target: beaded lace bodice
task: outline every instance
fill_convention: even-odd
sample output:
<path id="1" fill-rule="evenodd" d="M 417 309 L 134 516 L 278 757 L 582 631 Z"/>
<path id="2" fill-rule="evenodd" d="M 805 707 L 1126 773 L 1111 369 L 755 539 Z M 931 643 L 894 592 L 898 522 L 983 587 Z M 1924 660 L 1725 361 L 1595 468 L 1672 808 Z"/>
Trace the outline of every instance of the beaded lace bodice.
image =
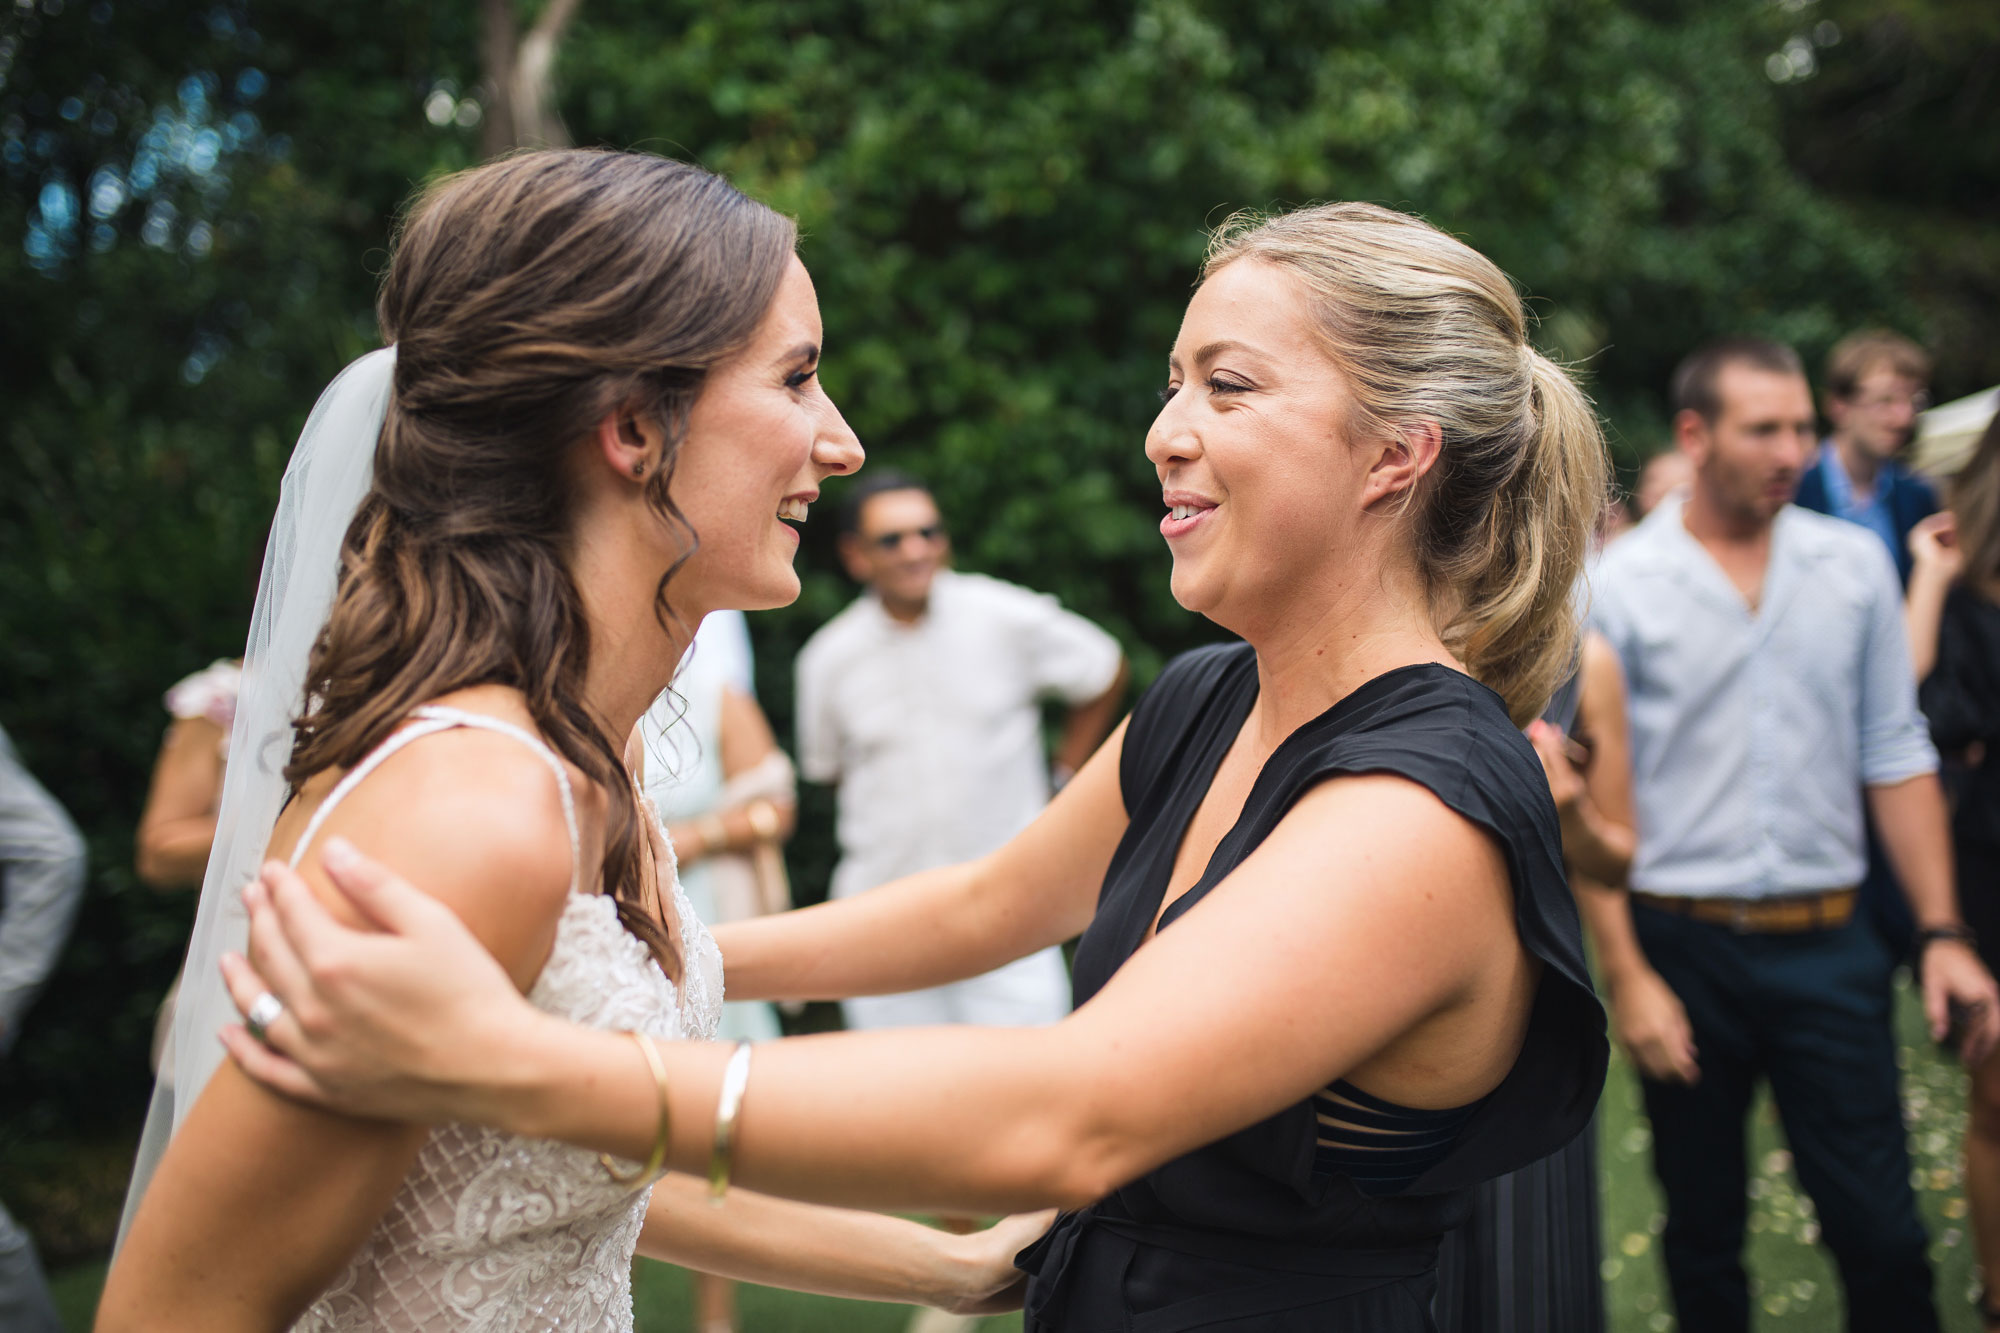
<path id="1" fill-rule="evenodd" d="M 596 1153 L 549 1141 L 522 1138 L 479 1126 L 453 1123 L 433 1129 L 387 1212 L 348 1265 L 294 1326 L 294 1333 L 632 1333 L 630 1270 L 651 1187 L 634 1191 L 611 1182 Z M 660 1038 L 710 1039 L 719 1021 L 723 989 L 720 951 L 689 907 L 669 864 L 684 972 L 678 995 L 643 944 L 622 927 L 610 897 L 572 890 L 559 920 L 551 953 L 527 998 L 540 1009 L 587 1026 L 639 1030 Z M 566 813 L 570 807 L 566 773 L 535 737 L 494 720 L 444 709 L 423 709 L 418 722 L 391 740 L 463 724 L 508 732 L 544 751 L 562 781 Z M 315 816 L 317 821 L 344 791 L 337 787 Z"/>

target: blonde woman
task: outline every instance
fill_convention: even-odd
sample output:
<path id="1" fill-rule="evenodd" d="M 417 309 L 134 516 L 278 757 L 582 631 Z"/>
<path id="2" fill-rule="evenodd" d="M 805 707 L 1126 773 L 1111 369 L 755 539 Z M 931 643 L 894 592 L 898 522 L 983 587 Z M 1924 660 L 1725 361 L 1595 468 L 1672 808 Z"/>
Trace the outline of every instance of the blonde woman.
<path id="1" fill-rule="evenodd" d="M 1346 203 L 1231 226 L 1216 241 L 1167 361 L 1164 403 L 1144 445 L 1159 480 L 1175 598 L 1242 640 L 1180 657 L 1033 825 L 991 856 L 836 903 L 720 931 L 732 996 L 831 998 L 928 986 L 979 973 L 1079 933 L 1076 1013 L 1050 1028 L 839 1033 L 738 1049 L 660 1042 L 657 1082 L 626 1041 L 562 1024 L 521 1004 L 495 965 L 433 901 L 344 847 L 330 873 L 370 931 L 345 929 L 281 866 L 253 890 L 252 965 L 231 960 L 231 993 L 264 1016 L 266 1045 L 233 1028 L 227 1044 L 248 1074 L 305 1101 L 402 1118 L 465 1116 L 630 1156 L 658 1150 L 673 1167 L 800 1199 L 968 1213 L 1058 1203 L 1068 1210 L 1022 1262 L 1028 1330 L 1428 1331 L 1440 1235 L 1465 1217 L 1472 1186 L 1552 1152 L 1582 1130 L 1596 1101 L 1608 1050 L 1563 869 L 1558 818 L 1525 725 L 1575 658 L 1572 587 L 1603 497 L 1602 438 L 1576 385 L 1529 344 L 1521 302 L 1506 275 L 1466 246 L 1410 216 Z"/>

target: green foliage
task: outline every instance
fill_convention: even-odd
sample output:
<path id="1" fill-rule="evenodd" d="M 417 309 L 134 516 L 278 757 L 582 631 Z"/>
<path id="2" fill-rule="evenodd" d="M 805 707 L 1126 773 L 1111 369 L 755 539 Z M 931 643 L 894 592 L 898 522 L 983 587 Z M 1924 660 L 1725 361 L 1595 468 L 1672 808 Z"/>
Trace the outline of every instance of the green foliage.
<path id="1" fill-rule="evenodd" d="M 1145 681 L 1168 655 L 1215 632 L 1171 603 L 1157 537 L 1157 486 L 1141 448 L 1165 358 L 1211 225 L 1232 212 L 1345 196 L 1419 211 L 1494 256 L 1531 294 L 1547 347 L 1582 367 L 1615 424 L 1624 462 L 1659 443 L 1659 385 L 1690 343 L 1729 328 L 1777 333 L 1814 355 L 1861 318 L 1928 328 L 1915 243 L 1879 225 L 1865 170 L 1823 170 L 1811 96 L 1851 76 L 1875 90 L 1921 84 L 1942 107 L 1939 71 L 1991 68 L 1995 39 L 1970 21 L 1858 75 L 1841 62 L 1875 49 L 1859 38 L 1819 49 L 1817 79 L 1773 84 L 1766 60 L 1811 23 L 1811 4 L 1651 0 L 1301 0 L 1024 3 L 1020 0 L 587 0 L 557 64 L 562 113 L 578 142 L 647 148 L 701 161 L 799 218 L 827 320 L 827 383 L 876 457 L 932 478 L 967 565 L 1050 590 L 1119 634 Z M 241 644 L 251 571 L 288 446 L 319 388 L 372 340 L 370 302 L 395 206 L 419 180 L 474 160 L 478 22 L 471 3 L 281 6 L 246 0 L 44 0 L 0 15 L 0 263 L 4 484 L 0 489 L 0 720 L 92 838 L 92 895 L 76 944 L 0 1085 L 9 1115 L 128 1121 L 142 1101 L 150 1010 L 174 970 L 191 905 L 150 897 L 127 868 L 167 684 Z M 789 660 L 804 636 L 854 594 L 834 563 L 829 522 L 807 532 L 800 603 L 756 620 L 763 694 L 782 736 L 789 732 Z M 812 796 L 792 862 L 802 897 L 822 892 L 829 855 L 824 796 Z M 1932 161 L 1935 116 L 1888 121 L 1866 159 Z M 1990 344 L 1991 305 L 1951 316 Z M 1956 10 L 1905 0 L 1941 24 Z M 1949 159 L 1990 163 L 1990 145 Z"/>

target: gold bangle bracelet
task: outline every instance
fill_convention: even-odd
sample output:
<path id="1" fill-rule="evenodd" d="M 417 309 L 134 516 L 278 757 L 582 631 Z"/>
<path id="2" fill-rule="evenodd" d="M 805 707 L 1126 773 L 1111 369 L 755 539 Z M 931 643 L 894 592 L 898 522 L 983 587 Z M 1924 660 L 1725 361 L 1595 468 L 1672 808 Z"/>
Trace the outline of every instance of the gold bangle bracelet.
<path id="1" fill-rule="evenodd" d="M 735 1141 L 735 1129 L 748 1079 L 752 1044 L 747 1041 L 738 1041 L 724 1070 L 718 1102 L 712 1153 L 709 1165 L 709 1189 L 711 1204 L 720 1205 L 728 1191 Z"/>
<path id="2" fill-rule="evenodd" d="M 656 1178 L 661 1172 L 670 1144 L 671 1111 L 666 1070 L 652 1039 L 643 1033 L 634 1030 L 627 1033 L 639 1045 L 654 1080 L 658 1103 L 658 1116 L 655 1140 L 648 1158 L 640 1168 L 630 1173 L 621 1172 L 612 1154 L 600 1153 L 599 1158 L 605 1172 L 614 1183 L 636 1190 Z"/>

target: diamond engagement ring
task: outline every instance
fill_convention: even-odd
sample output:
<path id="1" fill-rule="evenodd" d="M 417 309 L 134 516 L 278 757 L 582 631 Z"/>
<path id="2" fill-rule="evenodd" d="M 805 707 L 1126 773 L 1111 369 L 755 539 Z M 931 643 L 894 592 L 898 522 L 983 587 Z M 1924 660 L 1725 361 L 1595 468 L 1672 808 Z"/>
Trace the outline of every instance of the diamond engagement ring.
<path id="1" fill-rule="evenodd" d="M 256 997 L 245 1015 L 245 1028 L 257 1041 L 268 1044 L 267 1030 L 284 1012 L 283 1002 L 271 992 L 265 991 Z"/>

